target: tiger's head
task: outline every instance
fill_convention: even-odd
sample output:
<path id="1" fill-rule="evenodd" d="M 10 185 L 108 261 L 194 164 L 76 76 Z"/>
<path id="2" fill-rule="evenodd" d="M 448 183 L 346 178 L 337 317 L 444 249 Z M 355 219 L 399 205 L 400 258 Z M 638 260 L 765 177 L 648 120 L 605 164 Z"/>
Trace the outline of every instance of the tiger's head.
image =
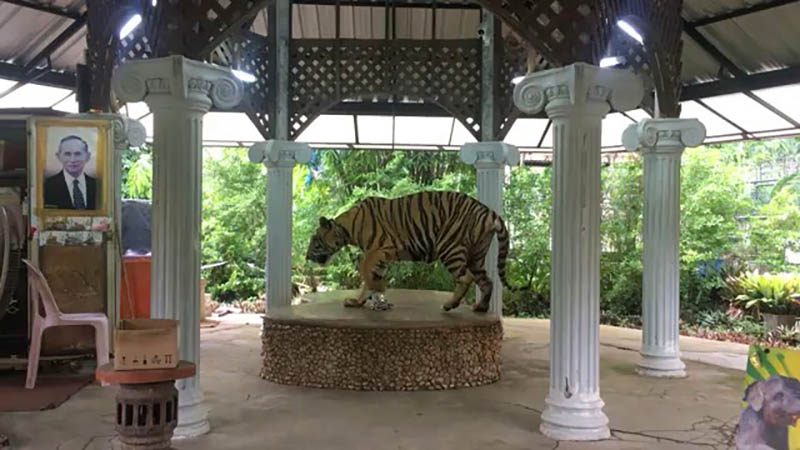
<path id="1" fill-rule="evenodd" d="M 318 227 L 311 239 L 306 254 L 306 260 L 312 261 L 323 265 L 327 263 L 334 254 L 348 243 L 348 235 L 344 227 L 331 220 L 321 216 Z"/>

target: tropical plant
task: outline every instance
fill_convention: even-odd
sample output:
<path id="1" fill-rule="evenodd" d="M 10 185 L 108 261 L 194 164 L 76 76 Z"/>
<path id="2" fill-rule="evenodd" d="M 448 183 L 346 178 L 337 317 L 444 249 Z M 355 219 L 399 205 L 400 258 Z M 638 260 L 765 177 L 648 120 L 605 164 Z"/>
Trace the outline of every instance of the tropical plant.
<path id="1" fill-rule="evenodd" d="M 766 342 L 770 347 L 796 347 L 800 346 L 800 328 L 796 327 L 787 327 L 780 324 L 776 329 L 767 333 Z"/>
<path id="2" fill-rule="evenodd" d="M 732 305 L 748 310 L 753 310 L 759 313 L 800 315 L 800 275 L 785 273 L 772 274 L 766 273 L 761 273 L 757 271 L 748 271 L 739 276 L 730 277 L 727 281 L 729 285 L 728 291 L 733 295 Z"/>

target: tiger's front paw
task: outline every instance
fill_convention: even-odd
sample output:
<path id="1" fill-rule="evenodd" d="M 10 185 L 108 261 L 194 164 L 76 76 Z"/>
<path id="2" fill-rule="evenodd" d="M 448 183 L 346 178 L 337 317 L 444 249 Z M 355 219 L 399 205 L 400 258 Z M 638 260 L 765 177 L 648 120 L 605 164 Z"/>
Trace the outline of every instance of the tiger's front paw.
<path id="1" fill-rule="evenodd" d="M 357 298 L 346 298 L 343 303 L 345 307 L 362 307 L 364 303 L 359 301 Z"/>
<path id="2" fill-rule="evenodd" d="M 456 308 L 460 305 L 460 301 L 454 301 L 453 300 L 446 302 L 442 307 L 443 311 L 449 311 Z"/>

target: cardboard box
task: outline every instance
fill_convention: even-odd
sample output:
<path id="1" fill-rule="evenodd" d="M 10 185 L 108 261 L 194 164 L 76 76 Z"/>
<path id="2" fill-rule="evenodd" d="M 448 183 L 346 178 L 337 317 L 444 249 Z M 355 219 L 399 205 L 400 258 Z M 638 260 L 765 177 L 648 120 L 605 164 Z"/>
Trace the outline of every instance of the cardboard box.
<path id="1" fill-rule="evenodd" d="M 121 321 L 114 334 L 114 347 L 115 351 L 114 364 L 115 370 L 132 370 L 170 368 L 177 367 L 179 359 L 177 333 L 178 321 L 165 319 L 128 319 Z"/>

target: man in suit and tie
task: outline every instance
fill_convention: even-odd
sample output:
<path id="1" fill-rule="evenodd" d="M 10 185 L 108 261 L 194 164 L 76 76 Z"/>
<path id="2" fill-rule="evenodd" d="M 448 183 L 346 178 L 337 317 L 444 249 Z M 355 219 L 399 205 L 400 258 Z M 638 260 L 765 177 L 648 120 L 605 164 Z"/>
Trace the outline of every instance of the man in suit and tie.
<path id="1" fill-rule="evenodd" d="M 78 136 L 71 135 L 63 138 L 60 142 L 56 156 L 62 164 L 62 170 L 56 174 L 46 179 L 44 185 L 44 207 L 59 209 L 96 209 L 97 179 L 84 174 L 84 167 L 91 157 L 87 142 Z"/>

